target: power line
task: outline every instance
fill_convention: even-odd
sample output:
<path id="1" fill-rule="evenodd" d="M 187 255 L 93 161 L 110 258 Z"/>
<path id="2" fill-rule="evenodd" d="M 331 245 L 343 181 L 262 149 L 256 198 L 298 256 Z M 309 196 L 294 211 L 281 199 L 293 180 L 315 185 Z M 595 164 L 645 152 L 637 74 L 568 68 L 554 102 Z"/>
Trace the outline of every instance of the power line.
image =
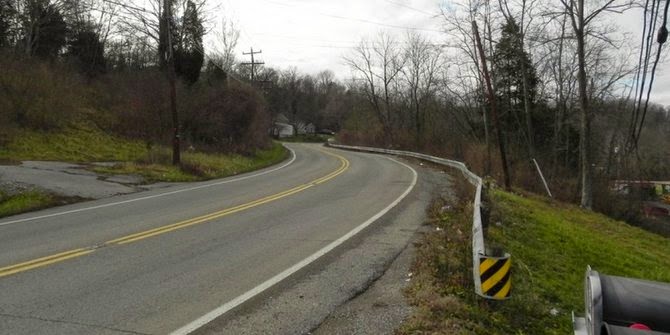
<path id="1" fill-rule="evenodd" d="M 366 43 L 362 44 L 342 45 L 315 44 L 299 43 L 288 41 L 290 42 L 284 42 L 281 44 L 286 44 L 298 46 L 308 48 L 314 48 L 337 49 L 357 49 L 362 48 L 367 50 L 375 48 L 374 42 Z M 409 43 L 400 41 L 401 42 L 395 42 L 390 44 L 396 45 L 400 47 L 404 46 L 409 45 Z M 440 43 L 429 43 L 429 45 L 436 47 L 446 47 L 447 45 Z"/>
<path id="2" fill-rule="evenodd" d="M 314 12 L 315 14 L 323 16 L 342 20 L 346 20 L 360 22 L 390 28 L 408 30 L 417 31 L 436 32 L 441 33 L 444 31 L 433 29 L 422 28 L 403 26 L 383 23 L 365 19 L 355 18 L 337 15 L 320 12 Z M 292 7 L 296 5 L 283 3 L 278 1 L 270 0 L 263 0 L 263 1 L 274 4 L 278 5 Z"/>
<path id="3" fill-rule="evenodd" d="M 667 39 L 667 30 L 668 8 L 670 4 L 670 0 L 666 0 L 665 9 L 662 14 L 663 22 L 658 32 L 657 39 L 658 44 L 656 56 L 650 73 L 648 70 L 652 55 L 653 44 L 653 38 L 658 20 L 661 15 L 661 9 L 662 1 L 651 0 L 652 4 L 650 11 L 649 6 L 649 0 L 647 0 L 644 7 L 643 19 L 644 23 L 643 28 L 643 33 L 641 37 L 641 47 L 638 67 L 636 74 L 635 101 L 629 127 L 629 148 L 637 149 L 637 147 L 645 120 L 652 88 L 654 82 L 656 69 L 659 61 L 663 45 Z M 648 73 L 650 76 L 649 86 L 645 86 Z M 646 88 L 646 99 L 643 106 L 642 100 L 645 94 Z M 647 23 L 647 15 L 649 15 L 649 20 Z"/>
<path id="4" fill-rule="evenodd" d="M 328 40 L 318 37 L 301 36 L 276 34 L 274 33 L 264 33 L 256 33 L 256 35 L 267 36 L 282 38 L 292 40 L 301 40 L 299 41 L 307 40 L 320 42 L 335 43 L 339 43 L 354 44 L 358 42 L 350 40 Z"/>
<path id="5" fill-rule="evenodd" d="M 251 45 L 256 45 L 258 44 L 251 35 L 247 33 L 247 32 L 241 24 L 241 23 L 237 22 L 236 27 L 249 41 Z M 230 0 L 227 0 L 229 8 L 233 8 L 234 7 L 231 2 Z"/>
<path id="6" fill-rule="evenodd" d="M 442 33 L 443 31 L 432 29 L 419 28 L 387 24 L 373 21 L 370 20 L 354 18 L 328 14 L 318 13 L 320 15 L 333 18 L 345 20 L 356 21 L 364 23 L 376 25 L 390 28 L 408 30 L 416 31 L 435 32 Z"/>
<path id="7" fill-rule="evenodd" d="M 103 0 L 101 1 L 105 2 L 121 6 L 125 8 L 126 9 L 130 9 L 146 13 L 152 13 L 152 12 L 144 8 L 134 6 L 119 2 L 111 0 Z"/>
<path id="8" fill-rule="evenodd" d="M 390 0 L 384 0 L 387 2 L 394 5 L 412 10 L 420 13 L 425 14 L 432 17 L 433 18 L 435 18 L 439 16 L 439 14 L 435 13 L 431 13 L 417 8 L 394 1 Z"/>
<path id="9" fill-rule="evenodd" d="M 361 45 L 361 41 L 345 40 L 331 40 L 319 38 L 312 37 L 294 36 L 275 34 L 269 33 L 257 33 L 257 35 L 269 36 L 279 38 L 295 41 L 301 42 L 306 40 L 331 44 L 331 43 L 338 44 L 346 44 L 344 45 L 325 45 L 321 44 L 317 45 L 311 44 L 295 44 L 298 45 L 321 47 L 346 48 L 356 48 Z M 407 41 L 392 41 L 391 44 L 400 45 L 407 45 L 411 43 Z M 445 43 L 429 43 L 430 45 L 437 46 L 443 46 Z M 375 43 L 372 41 L 367 41 L 363 43 L 369 46 Z"/>
<path id="10" fill-rule="evenodd" d="M 668 19 L 668 10 L 670 6 L 670 0 L 666 0 L 663 18 L 663 22 L 659 30 L 657 37 L 658 46 L 657 51 L 656 57 L 652 68 L 649 86 L 647 93 L 645 104 L 641 119 L 637 133 L 636 142 L 636 146 L 639 141 L 640 135 L 646 116 L 650 97 L 655 77 L 657 66 L 659 62 L 662 50 L 663 44 L 667 41 L 668 35 L 668 31 L 666 27 Z M 660 8 L 660 2 L 659 4 L 659 10 Z"/>

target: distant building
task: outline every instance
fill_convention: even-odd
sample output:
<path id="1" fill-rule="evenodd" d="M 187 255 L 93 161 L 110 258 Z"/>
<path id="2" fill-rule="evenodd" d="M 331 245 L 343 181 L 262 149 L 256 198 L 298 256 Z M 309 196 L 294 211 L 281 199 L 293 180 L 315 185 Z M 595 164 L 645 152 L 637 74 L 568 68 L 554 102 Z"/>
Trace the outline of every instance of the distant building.
<path id="1" fill-rule="evenodd" d="M 275 122 L 271 131 L 272 136 L 276 137 L 277 138 L 283 138 L 293 136 L 294 132 L 294 128 L 292 125 L 284 123 L 279 122 Z"/>
<path id="2" fill-rule="evenodd" d="M 316 128 L 314 124 L 310 123 L 306 124 L 302 122 L 298 122 L 297 125 L 297 134 L 301 135 L 308 134 L 315 134 L 316 132 Z"/>
<path id="3" fill-rule="evenodd" d="M 316 134 L 316 126 L 312 123 L 307 123 L 299 121 L 292 123 L 284 114 L 280 113 L 277 116 L 271 130 L 271 134 L 275 137 L 279 138 L 283 138 L 292 136 L 295 134 L 299 135 L 312 134 Z"/>

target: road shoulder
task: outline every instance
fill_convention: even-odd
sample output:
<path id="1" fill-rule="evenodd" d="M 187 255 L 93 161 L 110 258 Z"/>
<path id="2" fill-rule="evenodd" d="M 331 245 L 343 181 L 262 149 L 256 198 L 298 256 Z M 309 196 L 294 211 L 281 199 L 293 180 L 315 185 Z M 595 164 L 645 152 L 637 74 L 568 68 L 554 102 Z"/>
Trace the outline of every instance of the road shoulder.
<path id="1" fill-rule="evenodd" d="M 336 317 L 357 306 L 349 304 L 371 296 L 387 299 L 388 308 L 396 308 L 396 313 L 387 315 L 393 319 L 381 320 L 378 325 L 386 329 L 371 329 L 363 333 L 378 334 L 389 333 L 405 318 L 410 311 L 403 301 L 402 286 L 412 259 L 411 248 L 407 248 L 426 219 L 426 208 L 435 194 L 449 189 L 450 181 L 447 175 L 438 171 L 420 168 L 419 182 L 416 188 L 402 203 L 363 232 L 330 254 L 239 308 L 228 313 L 195 332 L 195 334 L 309 334 L 328 321 L 329 316 L 334 320 L 327 333 L 352 333 L 347 330 L 359 326 L 359 320 L 349 319 L 348 324 L 337 322 Z M 370 318 L 377 318 L 386 311 L 380 307 L 382 303 L 378 301 L 368 308 Z M 392 289 L 393 293 L 383 294 L 385 289 Z M 362 305 L 371 304 L 367 299 Z M 390 274 L 387 278 L 381 277 L 386 273 Z M 341 332 L 333 330 L 341 326 Z"/>
<path id="2" fill-rule="evenodd" d="M 412 307 L 408 304 L 403 292 L 413 277 L 409 271 L 415 256 L 414 242 L 410 242 L 406 247 L 395 259 L 387 270 L 365 291 L 337 308 L 326 320 L 310 333 L 314 335 L 365 334 L 392 334 L 412 312 Z"/>

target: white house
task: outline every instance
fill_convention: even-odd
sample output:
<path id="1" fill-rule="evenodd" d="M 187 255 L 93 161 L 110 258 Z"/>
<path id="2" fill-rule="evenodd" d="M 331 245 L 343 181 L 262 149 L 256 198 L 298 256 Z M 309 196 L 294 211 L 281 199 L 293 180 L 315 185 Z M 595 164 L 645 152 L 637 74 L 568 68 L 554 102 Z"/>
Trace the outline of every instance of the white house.
<path id="1" fill-rule="evenodd" d="M 306 123 L 301 121 L 295 122 L 295 127 L 285 115 L 280 113 L 277 116 L 271 130 L 271 134 L 276 137 L 281 138 L 293 136 L 294 134 L 294 129 L 296 129 L 295 134 L 301 135 L 306 134 L 316 134 L 316 126 L 311 123 Z"/>

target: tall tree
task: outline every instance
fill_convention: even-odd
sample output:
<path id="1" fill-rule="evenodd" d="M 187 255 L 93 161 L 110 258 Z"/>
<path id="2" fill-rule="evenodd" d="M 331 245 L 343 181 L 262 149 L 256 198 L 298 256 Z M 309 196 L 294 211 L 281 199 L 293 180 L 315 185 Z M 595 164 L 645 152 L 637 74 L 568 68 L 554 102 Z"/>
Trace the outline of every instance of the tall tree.
<path id="1" fill-rule="evenodd" d="M 535 139 L 533 135 L 535 131 L 533 123 L 533 109 L 535 95 L 536 83 L 532 83 L 533 77 L 529 76 L 530 71 L 527 66 L 533 64 L 530 62 L 520 62 L 520 66 L 522 77 L 521 86 L 523 101 L 523 109 L 525 116 L 526 140 L 530 158 L 534 158 L 536 154 L 535 151 Z M 514 33 L 521 50 L 526 50 L 526 41 L 527 31 L 534 19 L 534 10 L 538 1 L 536 0 L 522 0 L 514 7 L 518 7 L 519 15 L 519 25 L 516 25 L 516 21 L 508 2 L 508 0 L 499 0 L 500 9 L 507 23 L 511 21 L 517 26 L 516 32 Z M 533 68 L 532 72 L 535 72 Z M 535 79 L 537 83 L 536 75 Z"/>
<path id="2" fill-rule="evenodd" d="M 222 28 L 218 35 L 219 40 L 221 43 L 221 49 L 217 51 L 221 60 L 221 64 L 219 64 L 222 70 L 227 73 L 231 73 L 236 62 L 235 52 L 240 36 L 240 31 L 231 20 L 226 20 L 225 17 L 222 21 Z"/>
<path id="3" fill-rule="evenodd" d="M 34 55 L 44 58 L 53 58 L 59 55 L 66 44 L 67 30 L 67 25 L 60 11 L 56 5 L 48 0 L 27 0 L 21 17 L 24 33 L 24 40 L 25 50 L 28 55 Z"/>
<path id="4" fill-rule="evenodd" d="M 402 73 L 408 89 L 409 106 L 413 115 L 413 119 L 415 138 L 415 146 L 421 147 L 426 117 L 426 106 L 428 102 L 434 94 L 436 89 L 438 78 L 437 73 L 441 65 L 441 49 L 433 45 L 424 37 L 415 32 L 408 34 L 407 39 L 406 56 L 407 61 Z"/>
<path id="5" fill-rule="evenodd" d="M 522 38 L 519 27 L 513 18 L 509 18 L 502 28 L 501 36 L 495 48 L 493 63 L 495 76 L 494 85 L 501 113 L 506 113 L 508 123 L 518 123 L 513 125 L 508 124 L 507 129 L 516 129 L 521 134 L 520 139 L 525 142 L 531 159 L 534 153 L 533 128 L 527 125 L 532 124 L 532 113 L 525 113 L 532 110 L 532 105 L 536 100 L 538 79 L 529 55 L 523 48 Z"/>
<path id="6" fill-rule="evenodd" d="M 184 12 L 181 29 L 182 32 L 179 43 L 175 52 L 175 70 L 178 76 L 182 78 L 187 84 L 191 85 L 195 83 L 199 78 L 204 61 L 203 37 L 204 33 L 203 23 L 198 14 L 198 9 L 196 5 L 193 1 L 188 1 Z"/>
<path id="7" fill-rule="evenodd" d="M 87 75 L 91 77 L 105 72 L 106 68 L 106 61 L 104 53 L 104 46 L 98 34 L 92 29 L 80 29 L 77 33 L 74 38 L 69 44 L 68 51 L 68 55 L 74 59 L 78 67 Z"/>
<path id="8" fill-rule="evenodd" d="M 354 49 L 352 57 L 345 57 L 345 61 L 364 84 L 362 88 L 369 103 L 383 128 L 386 145 L 394 145 L 394 127 L 397 117 L 394 113 L 394 101 L 396 96 L 399 78 L 406 61 L 406 55 L 396 48 L 396 40 L 387 33 L 382 32 L 369 45 L 367 40 L 361 40 L 360 44 Z"/>
<path id="9" fill-rule="evenodd" d="M 601 1 L 591 5 L 596 5 L 588 14 L 585 8 L 585 0 L 560 0 L 562 5 L 570 20 L 577 43 L 578 73 L 577 78 L 578 84 L 580 119 L 580 143 L 579 147 L 580 157 L 581 191 L 581 198 L 580 205 L 584 208 L 591 209 L 593 204 L 593 177 L 591 151 L 591 122 L 592 114 L 589 108 L 588 79 L 586 71 L 587 65 L 587 55 L 586 51 L 587 43 L 587 36 L 592 32 L 587 29 L 590 23 L 599 16 L 602 12 L 620 12 L 630 8 L 635 3 L 631 0 L 615 4 L 613 0 Z M 603 35 L 596 37 L 602 39 Z"/>

